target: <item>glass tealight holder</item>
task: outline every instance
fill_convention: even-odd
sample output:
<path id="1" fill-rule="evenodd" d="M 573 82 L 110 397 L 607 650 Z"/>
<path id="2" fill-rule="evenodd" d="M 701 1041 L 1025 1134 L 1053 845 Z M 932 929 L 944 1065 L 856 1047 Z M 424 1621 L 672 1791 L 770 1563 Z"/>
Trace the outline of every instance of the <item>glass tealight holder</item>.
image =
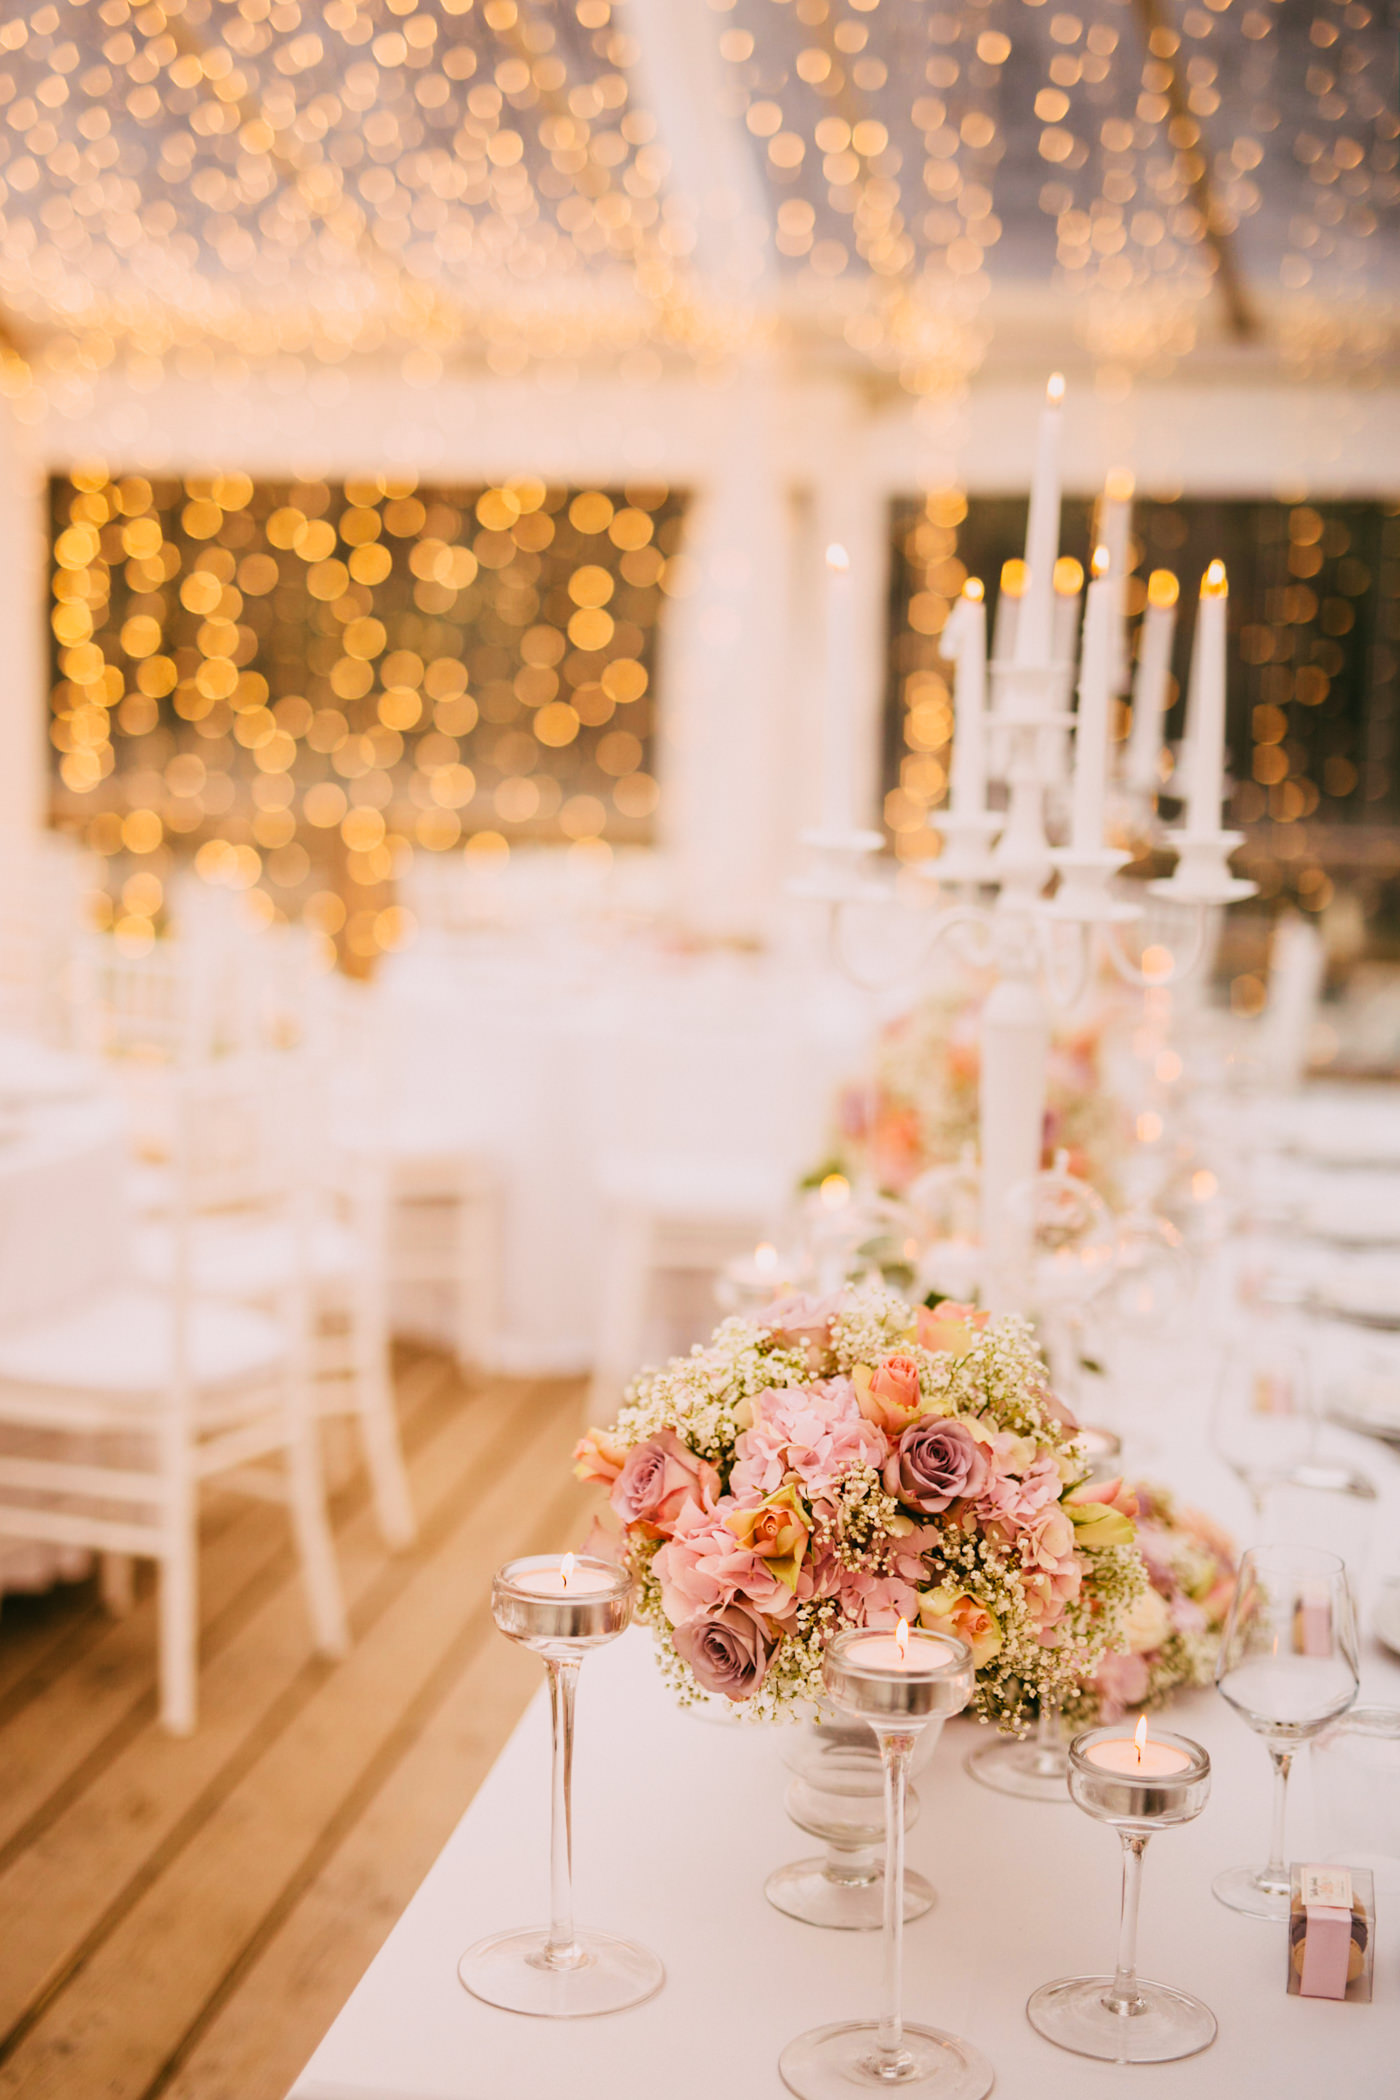
<path id="1" fill-rule="evenodd" d="M 553 1555 L 520 1558 L 507 1563 L 492 1580 L 492 1611 L 497 1627 L 509 1638 L 540 1656 L 548 1672 L 552 1726 L 551 1850 L 551 1913 L 549 1927 L 507 1931 L 479 1941 L 462 1956 L 457 1974 L 467 1990 L 485 2002 L 512 2011 L 559 2019 L 617 2011 L 650 1998 L 664 1982 L 664 1968 L 656 1956 L 638 1944 L 574 1924 L 572 1877 L 572 1760 L 577 1676 L 584 1656 L 620 1636 L 630 1621 L 634 1598 L 627 1570 L 597 1558 Z"/>
<path id="2" fill-rule="evenodd" d="M 895 2092 L 922 2100 L 982 2100 L 993 2084 L 992 2066 L 971 2044 L 935 2028 L 906 2023 L 903 2016 L 904 1849 L 907 1775 L 917 1741 L 967 1704 L 975 1683 L 971 1650 L 957 1638 L 909 1629 L 902 1621 L 897 1635 L 850 1628 L 835 1636 L 823 1657 L 826 1697 L 841 1713 L 868 1724 L 879 1742 L 884 1776 L 885 1847 L 883 1939 L 884 1967 L 883 2009 L 878 2020 L 846 2021 L 814 2029 L 793 2040 L 781 2054 L 779 2069 L 785 2085 L 802 2100 L 850 2100 L 854 2092 Z"/>
<path id="3" fill-rule="evenodd" d="M 1200 2000 L 1175 1987 L 1142 1979 L 1137 1974 L 1137 1931 L 1143 1856 L 1149 1838 L 1158 1831 L 1194 1820 L 1205 1806 L 1210 1791 L 1210 1760 L 1204 1748 L 1186 1738 L 1165 1733 L 1147 1741 L 1144 1721 L 1133 1736 L 1119 1722 L 1078 1734 L 1069 1747 L 1069 1795 L 1083 1811 L 1120 1832 L 1123 1872 L 1117 1964 L 1114 1974 L 1062 1978 L 1037 1988 L 1027 2003 L 1027 2016 L 1035 2029 L 1056 2045 L 1082 2055 L 1120 2064 L 1166 2062 L 1189 2056 L 1209 2046 L 1218 2030 L 1214 2014 Z"/>
<path id="4" fill-rule="evenodd" d="M 969 1752 L 964 1762 L 968 1775 L 990 1789 L 1022 1799 L 1053 1804 L 1067 1803 L 1068 1762 L 1064 1728 L 1057 1702 L 1042 1700 L 1033 1732 L 1020 1738 L 998 1733 Z"/>
<path id="5" fill-rule="evenodd" d="M 884 1781 L 880 1745 L 868 1726 L 824 1705 L 819 1717 L 792 1734 L 783 1756 L 791 1776 L 784 1805 L 791 1821 L 825 1847 L 821 1854 L 790 1862 L 770 1874 L 764 1889 L 769 1902 L 786 1915 L 829 1930 L 879 1930 L 883 1923 Z M 906 1924 L 927 1913 L 937 1897 L 926 1877 L 906 1866 L 904 1916 Z M 910 1768 L 911 1781 L 931 1757 L 939 1730 L 927 1728 L 917 1740 Z M 911 1782 L 906 1789 L 906 1831 L 917 1821 L 919 1798 Z"/>

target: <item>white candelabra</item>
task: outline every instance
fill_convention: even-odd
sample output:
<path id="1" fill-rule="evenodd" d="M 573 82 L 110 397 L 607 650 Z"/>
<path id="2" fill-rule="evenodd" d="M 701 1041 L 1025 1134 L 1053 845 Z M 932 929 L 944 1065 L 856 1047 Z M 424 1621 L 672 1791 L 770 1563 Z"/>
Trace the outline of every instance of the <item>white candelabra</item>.
<path id="1" fill-rule="evenodd" d="M 1078 711 L 1064 711 L 1074 672 L 1072 633 L 1057 612 L 1054 576 L 1058 556 L 1063 379 L 1053 376 L 1041 418 L 1023 564 L 1014 605 L 999 608 L 995 654 L 987 664 L 984 589 L 971 578 L 945 629 L 942 650 L 956 665 L 950 807 L 938 822 L 943 851 L 920 868 L 938 888 L 915 970 L 945 941 L 996 978 L 982 1011 L 980 1099 L 984 1303 L 997 1312 L 1026 1309 L 1030 1245 L 1006 1198 L 1040 1168 L 1052 1008 L 1077 1004 L 1101 950 L 1124 980 L 1143 987 L 1180 981 L 1205 957 L 1212 913 L 1254 891 L 1228 868 L 1243 835 L 1223 829 L 1227 581 L 1222 563 L 1213 561 L 1202 580 L 1189 696 L 1183 824 L 1161 841 L 1178 856 L 1174 873 L 1146 885 L 1152 896 L 1183 907 L 1184 945 L 1174 957 L 1132 957 L 1122 946 L 1122 932 L 1143 910 L 1113 883 L 1130 856 L 1105 840 L 1114 693 L 1127 685 L 1122 624 L 1128 525 L 1122 482 L 1107 492 L 1086 600 L 1078 669 Z M 869 984 L 849 951 L 847 908 L 892 900 L 892 887 L 869 871 L 869 858 L 884 841 L 855 823 L 839 702 L 853 681 L 839 649 L 829 652 L 824 828 L 806 835 L 813 865 L 798 889 L 827 907 L 832 953 L 850 976 Z M 1123 785 L 1145 797 L 1157 772 L 1176 596 L 1173 579 L 1159 571 L 1150 589 Z M 1067 845 L 1051 846 L 1046 805 L 1069 730 L 1074 733 Z M 994 770 L 1005 778 L 1006 807 L 989 809 L 986 790 Z M 844 555 L 833 549 L 830 584 L 837 595 L 849 585 Z M 833 614 L 828 640 L 841 643 L 845 626 Z"/>

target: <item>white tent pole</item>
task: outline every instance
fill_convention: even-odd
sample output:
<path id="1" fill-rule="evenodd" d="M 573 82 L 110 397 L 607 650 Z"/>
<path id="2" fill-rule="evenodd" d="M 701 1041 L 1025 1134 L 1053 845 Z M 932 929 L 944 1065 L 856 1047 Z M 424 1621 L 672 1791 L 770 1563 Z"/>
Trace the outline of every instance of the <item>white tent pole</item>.
<path id="1" fill-rule="evenodd" d="M 30 432 L 19 424 L 7 404 L 0 401 L 0 633 L 4 638 L 4 675 L 0 685 L 0 831 L 26 833 L 42 827 L 46 820 L 48 803 L 48 663 L 46 613 L 44 479 Z"/>

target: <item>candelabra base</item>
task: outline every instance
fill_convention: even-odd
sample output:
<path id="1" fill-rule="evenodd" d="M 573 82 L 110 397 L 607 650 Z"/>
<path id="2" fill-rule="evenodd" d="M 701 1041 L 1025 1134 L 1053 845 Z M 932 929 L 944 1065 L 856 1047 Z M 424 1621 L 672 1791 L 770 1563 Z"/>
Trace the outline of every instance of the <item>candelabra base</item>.
<path id="1" fill-rule="evenodd" d="M 1151 894 L 1170 901 L 1190 905 L 1226 905 L 1256 894 L 1256 885 L 1231 873 L 1228 859 L 1244 841 L 1244 833 L 1223 831 L 1193 836 L 1180 831 L 1167 832 L 1163 844 L 1179 853 L 1178 863 L 1171 876 L 1151 881 L 1147 886 Z"/>
<path id="2" fill-rule="evenodd" d="M 543 1929 L 525 1929 L 494 1935 L 477 1943 L 462 1956 L 458 1969 L 459 1980 L 472 1995 L 503 2010 L 547 2018 L 585 2017 L 620 2010 L 646 2001 L 660 1989 L 666 1974 L 657 1956 L 635 1943 L 595 1931 L 576 1931 L 573 1942 L 574 1959 L 562 1962 L 548 1958 L 549 1933 Z"/>
<path id="3" fill-rule="evenodd" d="M 1172 2061 L 1197 2053 L 1212 2044 L 1217 2032 L 1216 2018 L 1204 2003 L 1184 1991 L 1155 1982 L 1136 1979 L 1120 2002 L 1115 1996 L 1115 1978 L 1106 1976 L 1057 1979 L 1037 1989 L 1027 2002 L 1027 2017 L 1036 2031 L 1061 2048 L 1088 2057 L 1124 2065 Z"/>
<path id="4" fill-rule="evenodd" d="M 780 2056 L 779 2069 L 785 2086 L 801 2100 L 850 2100 L 853 2093 L 894 2092 L 921 2100 L 980 2100 L 991 2091 L 995 2074 L 989 2061 L 969 2043 L 942 2031 L 918 2025 L 904 2025 L 898 2050 L 888 2059 L 880 2051 L 880 2029 L 875 2022 L 850 2022 L 812 2030 L 791 2042 Z"/>

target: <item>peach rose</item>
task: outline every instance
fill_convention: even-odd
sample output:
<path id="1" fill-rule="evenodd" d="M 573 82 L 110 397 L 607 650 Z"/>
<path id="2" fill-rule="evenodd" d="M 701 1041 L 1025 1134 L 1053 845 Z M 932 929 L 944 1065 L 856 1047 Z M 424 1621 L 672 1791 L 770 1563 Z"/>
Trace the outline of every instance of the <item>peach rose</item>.
<path id="1" fill-rule="evenodd" d="M 924 1410 L 918 1363 L 910 1354 L 896 1350 L 874 1368 L 862 1365 L 855 1367 L 852 1377 L 858 1393 L 861 1415 L 888 1435 L 897 1438 Z"/>
<path id="2" fill-rule="evenodd" d="M 1003 1644 L 1001 1628 L 995 1616 L 983 1605 L 969 1595 L 946 1584 L 922 1594 L 919 1600 L 919 1623 L 925 1630 L 948 1634 L 963 1640 L 971 1650 L 975 1669 L 980 1668 L 999 1652 Z"/>
<path id="3" fill-rule="evenodd" d="M 916 1339 L 926 1349 L 959 1357 L 966 1355 L 991 1318 L 989 1313 L 953 1300 L 944 1300 L 935 1307 L 920 1307 L 917 1312 Z"/>
<path id="4" fill-rule="evenodd" d="M 594 1427 L 589 1429 L 574 1450 L 574 1473 L 579 1480 L 611 1486 L 620 1474 L 628 1456 L 629 1445 L 606 1429 Z"/>

